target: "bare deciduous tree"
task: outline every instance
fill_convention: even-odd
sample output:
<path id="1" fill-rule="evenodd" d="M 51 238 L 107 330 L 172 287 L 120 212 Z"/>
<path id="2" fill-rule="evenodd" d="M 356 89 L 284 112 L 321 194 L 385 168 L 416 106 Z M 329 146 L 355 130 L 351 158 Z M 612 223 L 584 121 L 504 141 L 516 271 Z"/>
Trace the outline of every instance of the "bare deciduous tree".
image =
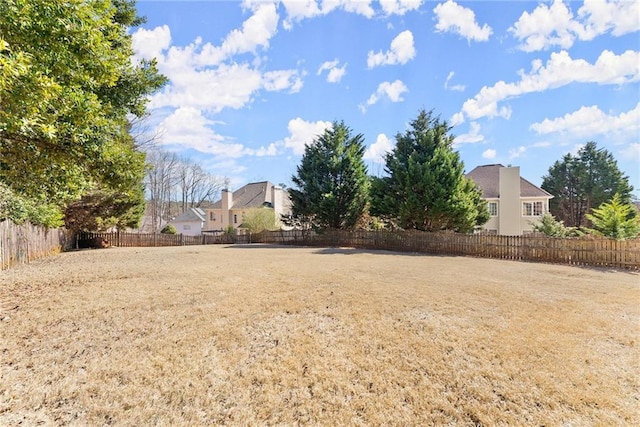
<path id="1" fill-rule="evenodd" d="M 188 158 L 180 158 L 174 153 L 155 149 L 147 152 L 147 159 L 149 166 L 146 179 L 147 193 L 149 200 L 149 214 L 151 218 L 151 226 L 155 232 L 162 227 L 163 223 L 169 220 L 174 216 L 190 208 L 200 207 L 206 202 L 213 202 L 218 196 L 221 189 L 228 184 L 228 179 L 219 177 L 204 170 L 199 164 Z"/>

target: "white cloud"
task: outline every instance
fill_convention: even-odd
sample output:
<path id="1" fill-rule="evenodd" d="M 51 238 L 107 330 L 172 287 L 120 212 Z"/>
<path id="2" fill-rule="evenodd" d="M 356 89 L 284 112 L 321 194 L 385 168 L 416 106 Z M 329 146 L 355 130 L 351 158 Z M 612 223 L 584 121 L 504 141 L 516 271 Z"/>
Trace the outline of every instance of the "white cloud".
<path id="1" fill-rule="evenodd" d="M 384 134 L 382 133 L 377 135 L 376 141 L 364 152 L 363 159 L 372 161 L 376 163 L 385 163 L 384 155 L 392 150 L 395 144 Z"/>
<path id="2" fill-rule="evenodd" d="M 273 156 L 277 155 L 278 153 L 278 144 L 274 143 L 270 143 L 267 147 L 262 146 L 258 149 L 257 150 L 253 150 L 253 154 L 258 157 Z"/>
<path id="3" fill-rule="evenodd" d="M 630 50 L 618 55 L 605 49 L 593 65 L 582 59 L 572 59 L 566 51 L 553 52 L 545 67 L 540 60 L 533 61 L 530 73 L 520 72 L 521 81 L 514 83 L 508 83 L 500 81 L 490 87 L 484 86 L 475 97 L 466 101 L 463 105 L 462 110 L 466 116 L 473 120 L 487 116 L 492 117 L 499 116 L 509 118 L 511 110 L 507 107 L 498 108 L 498 102 L 528 93 L 540 92 L 564 86 L 574 82 L 604 84 L 615 84 L 619 85 L 640 80 L 640 70 L 637 64 L 640 62 L 640 53 Z"/>
<path id="4" fill-rule="evenodd" d="M 376 14 L 371 6 L 372 0 L 322 0 L 320 3 L 315 0 L 281 0 L 287 12 L 287 16 L 283 23 L 283 27 L 287 30 L 291 30 L 294 24 L 303 20 L 303 19 L 326 15 L 334 10 L 341 9 L 347 12 L 354 13 L 370 18 Z"/>
<path id="5" fill-rule="evenodd" d="M 229 56 L 252 51 L 260 46 L 267 47 L 271 36 L 275 34 L 278 18 L 273 4 L 260 3 L 255 6 L 254 14 L 244 22 L 241 29 L 231 31 L 219 48 L 208 43 L 203 46 L 200 36 L 187 46 L 169 46 L 171 38 L 169 28 L 165 26 L 156 28 L 150 31 L 139 28 L 132 36 L 137 57 L 148 57 L 154 56 L 158 58 L 159 70 L 169 78 L 170 82 L 163 90 L 151 97 L 150 108 L 189 106 L 209 112 L 218 112 L 225 108 L 239 109 L 251 101 L 259 90 L 297 92 L 302 89 L 305 72 L 293 69 L 264 71 L 244 63 L 236 63 L 226 64 L 221 62 Z"/>
<path id="6" fill-rule="evenodd" d="M 409 11 L 415 10 L 419 8 L 422 4 L 423 0 L 379 0 L 380 5 L 385 15 L 403 15 Z"/>
<path id="7" fill-rule="evenodd" d="M 512 149 L 509 150 L 509 159 L 512 160 L 520 157 L 526 152 L 527 148 L 524 146 L 519 146 L 519 147 Z"/>
<path id="8" fill-rule="evenodd" d="M 400 80 L 396 80 L 393 82 L 382 82 L 378 87 L 375 93 L 372 94 L 366 102 L 367 107 L 373 105 L 383 98 L 386 98 L 395 103 L 403 101 L 402 94 L 409 91 L 404 83 Z M 359 105 L 360 110 L 364 113 L 367 108 L 363 105 Z"/>
<path id="9" fill-rule="evenodd" d="M 315 0 L 281 0 L 287 12 L 287 18 L 283 23 L 284 29 L 290 30 L 294 22 L 298 22 L 305 18 L 309 18 L 323 14 L 323 13 Z"/>
<path id="10" fill-rule="evenodd" d="M 585 0 L 576 17 L 567 5 L 561 0 L 556 0 L 549 6 L 545 4 L 540 4 L 530 13 L 525 11 L 518 20 L 509 30 L 516 38 L 522 42 L 519 48 L 524 51 L 529 52 L 547 49 L 558 46 L 564 49 L 570 48 L 576 39 L 588 41 L 600 35 L 610 31 L 612 35 L 617 36 L 640 30 L 640 4 L 637 0 L 629 1 L 619 1 Z"/>
<path id="11" fill-rule="evenodd" d="M 573 20 L 573 14 L 565 4 L 560 0 L 556 0 L 550 7 L 545 4 L 539 4 L 537 8 L 530 14 L 526 11 L 521 15 L 519 19 L 509 30 L 520 40 L 524 40 L 520 47 L 523 51 L 530 52 L 547 48 L 553 46 L 559 46 L 566 49 L 572 46 L 576 33 L 580 31 L 580 24 Z"/>
<path id="12" fill-rule="evenodd" d="M 289 121 L 288 126 L 289 136 L 285 138 L 283 142 L 285 147 L 291 149 L 295 154 L 300 155 L 304 153 L 305 147 L 306 144 L 310 144 L 315 138 L 323 133 L 327 129 L 332 127 L 332 123 L 327 121 L 308 122 L 298 117 Z"/>
<path id="13" fill-rule="evenodd" d="M 551 119 L 546 118 L 541 122 L 532 124 L 530 128 L 539 134 L 560 133 L 568 133 L 577 136 L 588 136 L 602 134 L 622 134 L 632 138 L 636 138 L 640 132 L 640 104 L 639 102 L 633 110 L 616 115 L 609 115 L 602 111 L 595 105 L 587 107 L 585 106 L 574 112 L 566 114 L 562 117 Z"/>
<path id="14" fill-rule="evenodd" d="M 303 83 L 300 74 L 297 70 L 278 70 L 274 71 L 266 72 L 262 75 L 263 80 L 263 87 L 268 91 L 280 91 L 289 89 L 290 93 L 297 93 L 302 87 Z"/>
<path id="15" fill-rule="evenodd" d="M 437 31 L 444 32 L 450 32 L 458 34 L 470 41 L 488 41 L 493 31 L 486 23 L 481 28 L 476 21 L 475 13 L 470 9 L 461 6 L 452 0 L 448 1 L 437 5 L 433 10 L 437 18 L 437 22 L 435 27 Z"/>
<path id="16" fill-rule="evenodd" d="M 634 142 L 635 143 L 630 143 L 620 150 L 621 156 L 626 159 L 632 159 L 638 163 L 635 164 L 640 164 L 640 143 Z"/>
<path id="17" fill-rule="evenodd" d="M 622 1 L 584 0 L 584 4 L 578 11 L 578 16 L 584 20 L 586 41 L 610 30 L 612 35 L 619 36 L 640 30 L 640 0 Z"/>
<path id="18" fill-rule="evenodd" d="M 346 68 L 347 64 L 345 64 L 341 67 L 338 67 L 339 62 L 337 59 L 333 61 L 328 61 L 324 62 L 318 70 L 316 75 L 320 75 L 324 71 L 328 70 L 327 79 L 326 77 L 327 82 L 332 83 L 339 83 L 346 72 Z"/>
<path id="19" fill-rule="evenodd" d="M 391 43 L 390 50 L 386 52 L 381 52 L 375 53 L 371 50 L 368 54 L 367 63 L 369 69 L 377 66 L 384 65 L 404 64 L 413 59 L 416 54 L 413 35 L 410 30 L 405 30 L 393 39 Z"/>
<path id="20" fill-rule="evenodd" d="M 162 58 L 165 50 L 169 48 L 171 41 L 171 35 L 170 28 L 166 25 L 158 27 L 151 30 L 147 30 L 143 28 L 138 29 L 132 36 L 132 45 L 136 58 L 143 59 Z"/>
<path id="21" fill-rule="evenodd" d="M 343 8 L 347 12 L 355 13 L 364 16 L 368 18 L 372 18 L 375 14 L 375 13 L 371 5 L 372 0 L 323 0 L 323 7 L 328 5 L 337 4 Z M 329 11 L 331 9 L 328 7 Z"/>
<path id="22" fill-rule="evenodd" d="M 465 90 L 465 85 L 453 85 L 449 86 L 450 79 L 451 80 L 454 76 L 455 74 L 452 70 L 448 75 L 445 81 L 444 88 L 449 90 L 456 91 L 460 91 L 460 92 Z"/>
<path id="23" fill-rule="evenodd" d="M 333 83 L 337 83 L 341 81 L 342 78 L 346 72 L 346 64 L 345 64 L 341 67 L 336 67 L 331 69 L 328 74 L 327 78 L 327 82 Z"/>
<path id="24" fill-rule="evenodd" d="M 214 154 L 222 157 L 235 158 L 248 154 L 247 151 L 242 144 L 226 143 L 226 138 L 215 133 L 212 127 L 215 122 L 205 117 L 200 110 L 192 107 L 183 107 L 177 109 L 169 116 L 162 121 L 159 126 L 162 132 L 161 140 L 163 144 L 170 145 L 179 145 L 196 150 L 200 152 Z"/>
<path id="25" fill-rule="evenodd" d="M 193 68 L 184 69 L 179 73 L 168 73 L 171 83 L 165 89 L 151 98 L 150 108 L 189 106 L 214 112 L 218 112 L 225 108 L 239 109 L 252 100 L 252 95 L 263 86 L 263 78 L 260 72 L 251 68 L 246 64 L 240 65 L 234 64 L 232 65 L 222 65 L 217 68 L 198 71 Z M 275 89 L 272 85 L 269 89 Z"/>
<path id="26" fill-rule="evenodd" d="M 469 133 L 459 135 L 455 137 L 455 145 L 461 144 L 468 143 L 476 143 L 484 141 L 484 135 L 480 134 L 481 126 L 476 122 L 470 122 L 469 129 Z"/>
<path id="27" fill-rule="evenodd" d="M 492 149 L 488 149 L 484 151 L 483 150 L 482 156 L 483 158 L 488 159 L 494 159 L 496 156 L 496 150 Z"/>
<path id="28" fill-rule="evenodd" d="M 268 48 L 270 40 L 277 32 L 277 28 L 279 19 L 275 4 L 271 3 L 258 3 L 254 10 L 254 14 L 244 22 L 241 29 L 234 29 L 227 35 L 221 46 L 214 46 L 209 43 L 204 45 L 200 54 L 196 59 L 199 65 L 215 65 L 234 55 L 251 52 L 255 54 L 257 47 Z"/>
<path id="29" fill-rule="evenodd" d="M 459 113 L 456 113 L 451 117 L 450 122 L 451 126 L 456 126 L 461 124 L 464 123 L 465 119 L 464 118 L 464 114 L 461 112 L 457 112 Z"/>

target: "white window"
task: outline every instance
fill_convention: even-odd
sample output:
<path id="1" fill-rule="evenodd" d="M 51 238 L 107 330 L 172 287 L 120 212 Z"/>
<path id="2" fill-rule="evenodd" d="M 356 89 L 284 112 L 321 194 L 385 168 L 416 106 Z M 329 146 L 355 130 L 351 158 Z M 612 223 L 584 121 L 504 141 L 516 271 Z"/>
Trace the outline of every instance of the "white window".
<path id="1" fill-rule="evenodd" d="M 523 202 L 523 207 L 522 216 L 542 216 L 544 212 L 543 207 L 543 202 L 539 201 L 533 202 Z"/>
<path id="2" fill-rule="evenodd" d="M 183 226 L 183 230 L 190 230 L 191 228 L 189 224 L 184 224 Z"/>
<path id="3" fill-rule="evenodd" d="M 488 205 L 488 209 L 491 216 L 497 216 L 498 214 L 498 203 L 496 202 L 489 202 Z"/>
<path id="4" fill-rule="evenodd" d="M 210 212 L 210 221 L 215 221 L 216 217 L 215 219 L 215 214 L 214 212 Z"/>

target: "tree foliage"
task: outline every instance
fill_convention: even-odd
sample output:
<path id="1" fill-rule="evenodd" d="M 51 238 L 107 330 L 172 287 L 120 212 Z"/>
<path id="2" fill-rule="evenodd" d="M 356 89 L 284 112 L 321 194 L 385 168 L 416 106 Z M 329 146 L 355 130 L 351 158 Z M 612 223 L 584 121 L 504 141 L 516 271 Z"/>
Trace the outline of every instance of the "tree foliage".
<path id="1" fill-rule="evenodd" d="M 175 226 L 171 224 L 167 224 L 161 229 L 160 233 L 163 234 L 177 235 L 179 233 L 178 232 Z"/>
<path id="2" fill-rule="evenodd" d="M 251 233 L 259 233 L 266 230 L 276 230 L 276 222 L 275 213 L 273 209 L 265 207 L 255 208 L 243 212 L 242 227 L 246 229 Z"/>
<path id="3" fill-rule="evenodd" d="M 35 225 L 39 225 L 51 228 L 58 227 L 63 225 L 63 217 L 59 207 L 50 204 L 36 203 L 33 200 L 27 199 L 17 194 L 0 181 L 0 222 L 8 219 L 17 224 L 21 224 L 27 221 Z"/>
<path id="4" fill-rule="evenodd" d="M 619 194 L 615 194 L 611 200 L 592 210 L 592 214 L 586 214 L 587 218 L 591 221 L 596 232 L 606 237 L 620 240 L 639 237 L 640 231 L 640 219 L 634 206 L 629 203 L 625 203 Z"/>
<path id="5" fill-rule="evenodd" d="M 112 228 L 122 229 L 129 228 L 137 228 L 140 219 L 144 212 L 145 207 L 144 200 L 144 189 L 141 184 L 133 190 L 128 192 L 108 191 L 97 189 L 87 193 L 80 199 L 69 204 L 65 210 L 65 228 L 74 231 L 105 231 Z"/>
<path id="6" fill-rule="evenodd" d="M 303 157 L 292 180 L 297 188 L 288 190 L 291 196 L 293 215 L 308 218 L 316 226 L 322 228 L 347 229 L 354 228 L 367 209 L 369 182 L 363 156 L 365 150 L 363 134 L 352 136 L 351 129 L 342 122 L 336 122 L 310 143 L 306 145 Z"/>
<path id="7" fill-rule="evenodd" d="M 573 227 L 588 226 L 587 215 L 592 209 L 610 200 L 617 192 L 624 203 L 629 203 L 633 188 L 629 183 L 629 179 L 619 169 L 616 162 L 611 153 L 604 149 L 598 149 L 595 142 L 589 142 L 574 155 L 566 154 L 560 161 L 556 161 L 550 168 L 548 174 L 543 177 L 542 188 L 554 196 L 550 201 L 550 211 L 558 220 L 563 221 L 566 226 Z"/>
<path id="8" fill-rule="evenodd" d="M 555 219 L 551 213 L 547 212 L 542 215 L 539 221 L 533 222 L 533 230 L 544 234 L 551 237 L 567 237 L 567 229 L 562 222 Z"/>
<path id="9" fill-rule="evenodd" d="M 131 58 L 133 53 L 128 28 L 142 22 L 136 13 L 134 0 L 70 0 L 63 2 L 55 0 L 5 0 L 0 3 L 0 129 L 0 180 L 22 196 L 40 203 L 62 206 L 98 189 L 102 191 L 133 195 L 144 174 L 144 155 L 136 150 L 134 142 L 129 133 L 129 117 L 144 115 L 148 95 L 164 85 L 167 80 L 159 74 L 153 61 L 133 64 Z"/>
<path id="10" fill-rule="evenodd" d="M 385 177 L 374 178 L 372 186 L 372 214 L 393 219 L 400 228 L 429 231 L 448 230 L 463 232 L 469 232 L 489 219 L 486 203 L 481 197 L 481 192 L 474 182 L 464 177 L 464 166 L 457 152 L 453 150 L 454 137 L 449 134 L 450 126 L 433 116 L 432 112 L 421 110 L 416 119 L 410 123 L 410 128 L 403 134 L 396 134 L 396 147 L 386 155 Z"/>

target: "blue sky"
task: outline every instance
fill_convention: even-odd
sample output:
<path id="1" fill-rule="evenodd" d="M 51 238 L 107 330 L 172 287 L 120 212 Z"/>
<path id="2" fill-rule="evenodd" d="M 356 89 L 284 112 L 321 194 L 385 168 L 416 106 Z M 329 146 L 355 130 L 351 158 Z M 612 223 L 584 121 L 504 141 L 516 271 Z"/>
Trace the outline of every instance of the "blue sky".
<path id="1" fill-rule="evenodd" d="M 305 147 L 334 120 L 342 120 L 356 133 L 363 133 L 367 147 L 365 156 L 370 174 L 383 175 L 382 154 L 393 148 L 396 133 L 403 132 L 421 108 L 432 111 L 454 126 L 452 132 L 467 172 L 482 164 L 500 163 L 520 166 L 522 176 L 539 185 L 553 162 L 591 140 L 612 153 L 640 196 L 640 2 L 591 0 L 577 2 L 373 0 L 190 1 L 162 1 L 138 0 L 138 12 L 147 18 L 145 25 L 132 31 L 136 59 L 155 57 L 170 83 L 150 100 L 149 130 L 157 132 L 160 147 L 192 158 L 213 174 L 228 177 L 234 189 L 249 182 L 266 180 L 289 185 Z"/>

